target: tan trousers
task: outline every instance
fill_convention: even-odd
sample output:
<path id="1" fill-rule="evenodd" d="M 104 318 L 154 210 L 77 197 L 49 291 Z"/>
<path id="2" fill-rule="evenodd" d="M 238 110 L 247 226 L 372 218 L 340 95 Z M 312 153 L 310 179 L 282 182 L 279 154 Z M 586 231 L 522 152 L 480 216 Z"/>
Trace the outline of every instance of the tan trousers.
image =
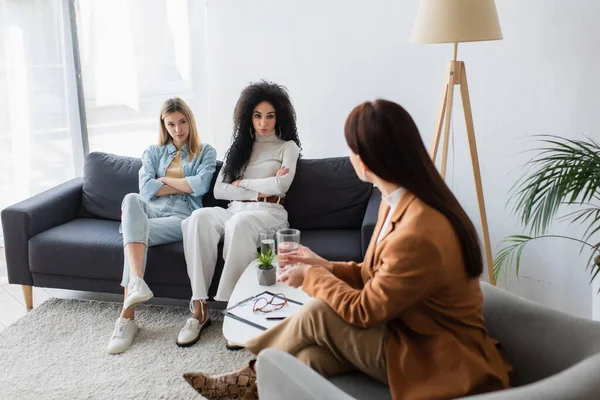
<path id="1" fill-rule="evenodd" d="M 386 342 L 388 330 L 386 325 L 372 329 L 365 329 L 354 326 L 345 321 L 340 317 L 322 300 L 312 300 L 304 305 L 299 311 L 279 324 L 247 342 L 245 347 L 255 355 L 265 348 L 275 348 L 289 353 L 325 377 L 335 376 L 357 369 L 382 382 L 387 384 Z"/>

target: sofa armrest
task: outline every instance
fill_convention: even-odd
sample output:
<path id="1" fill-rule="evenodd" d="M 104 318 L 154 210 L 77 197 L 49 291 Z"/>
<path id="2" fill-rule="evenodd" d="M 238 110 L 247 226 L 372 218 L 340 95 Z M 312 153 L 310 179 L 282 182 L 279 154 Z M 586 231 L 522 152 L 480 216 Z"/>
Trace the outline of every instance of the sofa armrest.
<path id="1" fill-rule="evenodd" d="M 76 178 L 2 210 L 1 217 L 4 239 L 9 283 L 33 286 L 33 279 L 30 272 L 28 252 L 28 242 L 33 236 L 74 219 L 78 212 L 81 202 L 83 178 Z"/>
<path id="2" fill-rule="evenodd" d="M 534 400 L 556 400 L 571 399 L 590 400 L 597 399 L 600 392 L 600 381 L 598 378 L 598 371 L 600 371 L 600 354 L 596 354 L 566 370 L 553 376 L 531 384 L 515 388 L 479 395 L 466 397 L 465 400 L 519 400 L 523 399 Z"/>
<path id="3" fill-rule="evenodd" d="M 378 218 L 379 209 L 381 201 L 381 192 L 377 187 L 373 187 L 368 203 L 364 218 L 362 223 L 361 230 L 361 235 L 362 253 L 363 259 L 369 245 L 373 232 L 377 222 Z"/>
<path id="4" fill-rule="evenodd" d="M 291 355 L 276 349 L 265 349 L 260 352 L 257 361 L 258 394 L 261 400 L 277 400 L 281 399 L 302 400 L 312 400 L 316 399 L 331 400 L 349 400 L 353 399 L 326 379 Z"/>

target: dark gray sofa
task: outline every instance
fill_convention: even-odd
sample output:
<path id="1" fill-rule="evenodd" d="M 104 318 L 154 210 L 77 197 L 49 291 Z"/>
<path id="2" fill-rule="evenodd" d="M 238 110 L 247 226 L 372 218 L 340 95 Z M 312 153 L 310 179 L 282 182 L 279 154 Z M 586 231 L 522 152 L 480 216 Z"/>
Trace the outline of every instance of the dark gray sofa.
<path id="1" fill-rule="evenodd" d="M 138 172 L 142 162 L 138 159 L 103 153 L 91 153 L 86 158 L 83 178 L 77 178 L 7 208 L 1 212 L 9 283 L 23 285 L 26 292 L 32 286 L 113 293 L 123 293 L 120 285 L 123 263 L 122 237 L 119 233 L 120 207 L 123 197 L 129 192 L 138 192 Z M 362 260 L 377 219 L 380 196 L 379 190 L 358 179 L 347 157 L 321 159 L 300 159 L 294 181 L 287 195 L 286 206 L 291 227 L 301 229 L 301 242 L 326 258 L 333 260 Z M 145 278 L 157 297 L 188 299 L 191 293 L 184 257 L 182 241 L 149 248 Z M 228 202 L 215 200 L 211 191 L 222 163 L 218 163 L 210 191 L 203 199 L 205 207 L 219 206 L 226 207 Z M 221 274 L 223 259 L 218 262 L 209 294 L 213 297 Z"/>

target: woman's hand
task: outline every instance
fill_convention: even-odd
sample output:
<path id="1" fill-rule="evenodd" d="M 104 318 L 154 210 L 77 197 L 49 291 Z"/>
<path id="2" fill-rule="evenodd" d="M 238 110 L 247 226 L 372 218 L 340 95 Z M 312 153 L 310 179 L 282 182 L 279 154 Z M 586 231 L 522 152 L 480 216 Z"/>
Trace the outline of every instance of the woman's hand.
<path id="1" fill-rule="evenodd" d="M 167 177 L 161 177 L 156 179 L 158 180 L 158 181 L 166 185 L 168 185 L 168 182 L 169 178 Z"/>
<path id="2" fill-rule="evenodd" d="M 279 281 L 288 285 L 295 288 L 302 286 L 305 278 L 306 272 L 313 266 L 304 264 L 300 264 L 296 267 L 288 269 L 280 275 Z"/>
<path id="3" fill-rule="evenodd" d="M 275 177 L 280 177 L 286 175 L 288 172 L 289 174 L 289 168 L 282 166 L 276 173 Z"/>
<path id="4" fill-rule="evenodd" d="M 315 265 L 321 266 L 332 272 L 333 268 L 330 262 L 313 252 L 310 248 L 300 245 L 297 253 L 278 254 L 278 259 L 280 266 L 296 264 L 300 264 Z"/>
<path id="5" fill-rule="evenodd" d="M 236 180 L 232 182 L 231 185 L 238 186 L 240 185 L 241 181 L 242 180 Z"/>

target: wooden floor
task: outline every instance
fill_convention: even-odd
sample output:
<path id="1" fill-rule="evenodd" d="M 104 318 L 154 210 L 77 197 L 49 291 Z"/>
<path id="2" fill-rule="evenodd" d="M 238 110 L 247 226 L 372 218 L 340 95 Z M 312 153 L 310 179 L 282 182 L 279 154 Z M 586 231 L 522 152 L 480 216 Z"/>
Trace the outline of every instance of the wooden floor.
<path id="1" fill-rule="evenodd" d="M 0 246 L 0 332 L 27 314 L 27 310 L 25 306 L 21 286 L 8 283 L 7 269 L 5 258 L 4 248 Z M 33 292 L 34 304 L 34 308 L 38 306 L 48 299 L 55 297 L 60 298 L 93 300 L 122 302 L 123 298 L 122 295 L 65 290 L 60 289 L 40 288 L 34 287 Z M 188 301 L 168 299 L 153 299 L 148 302 L 152 304 L 173 305 L 187 305 Z"/>

